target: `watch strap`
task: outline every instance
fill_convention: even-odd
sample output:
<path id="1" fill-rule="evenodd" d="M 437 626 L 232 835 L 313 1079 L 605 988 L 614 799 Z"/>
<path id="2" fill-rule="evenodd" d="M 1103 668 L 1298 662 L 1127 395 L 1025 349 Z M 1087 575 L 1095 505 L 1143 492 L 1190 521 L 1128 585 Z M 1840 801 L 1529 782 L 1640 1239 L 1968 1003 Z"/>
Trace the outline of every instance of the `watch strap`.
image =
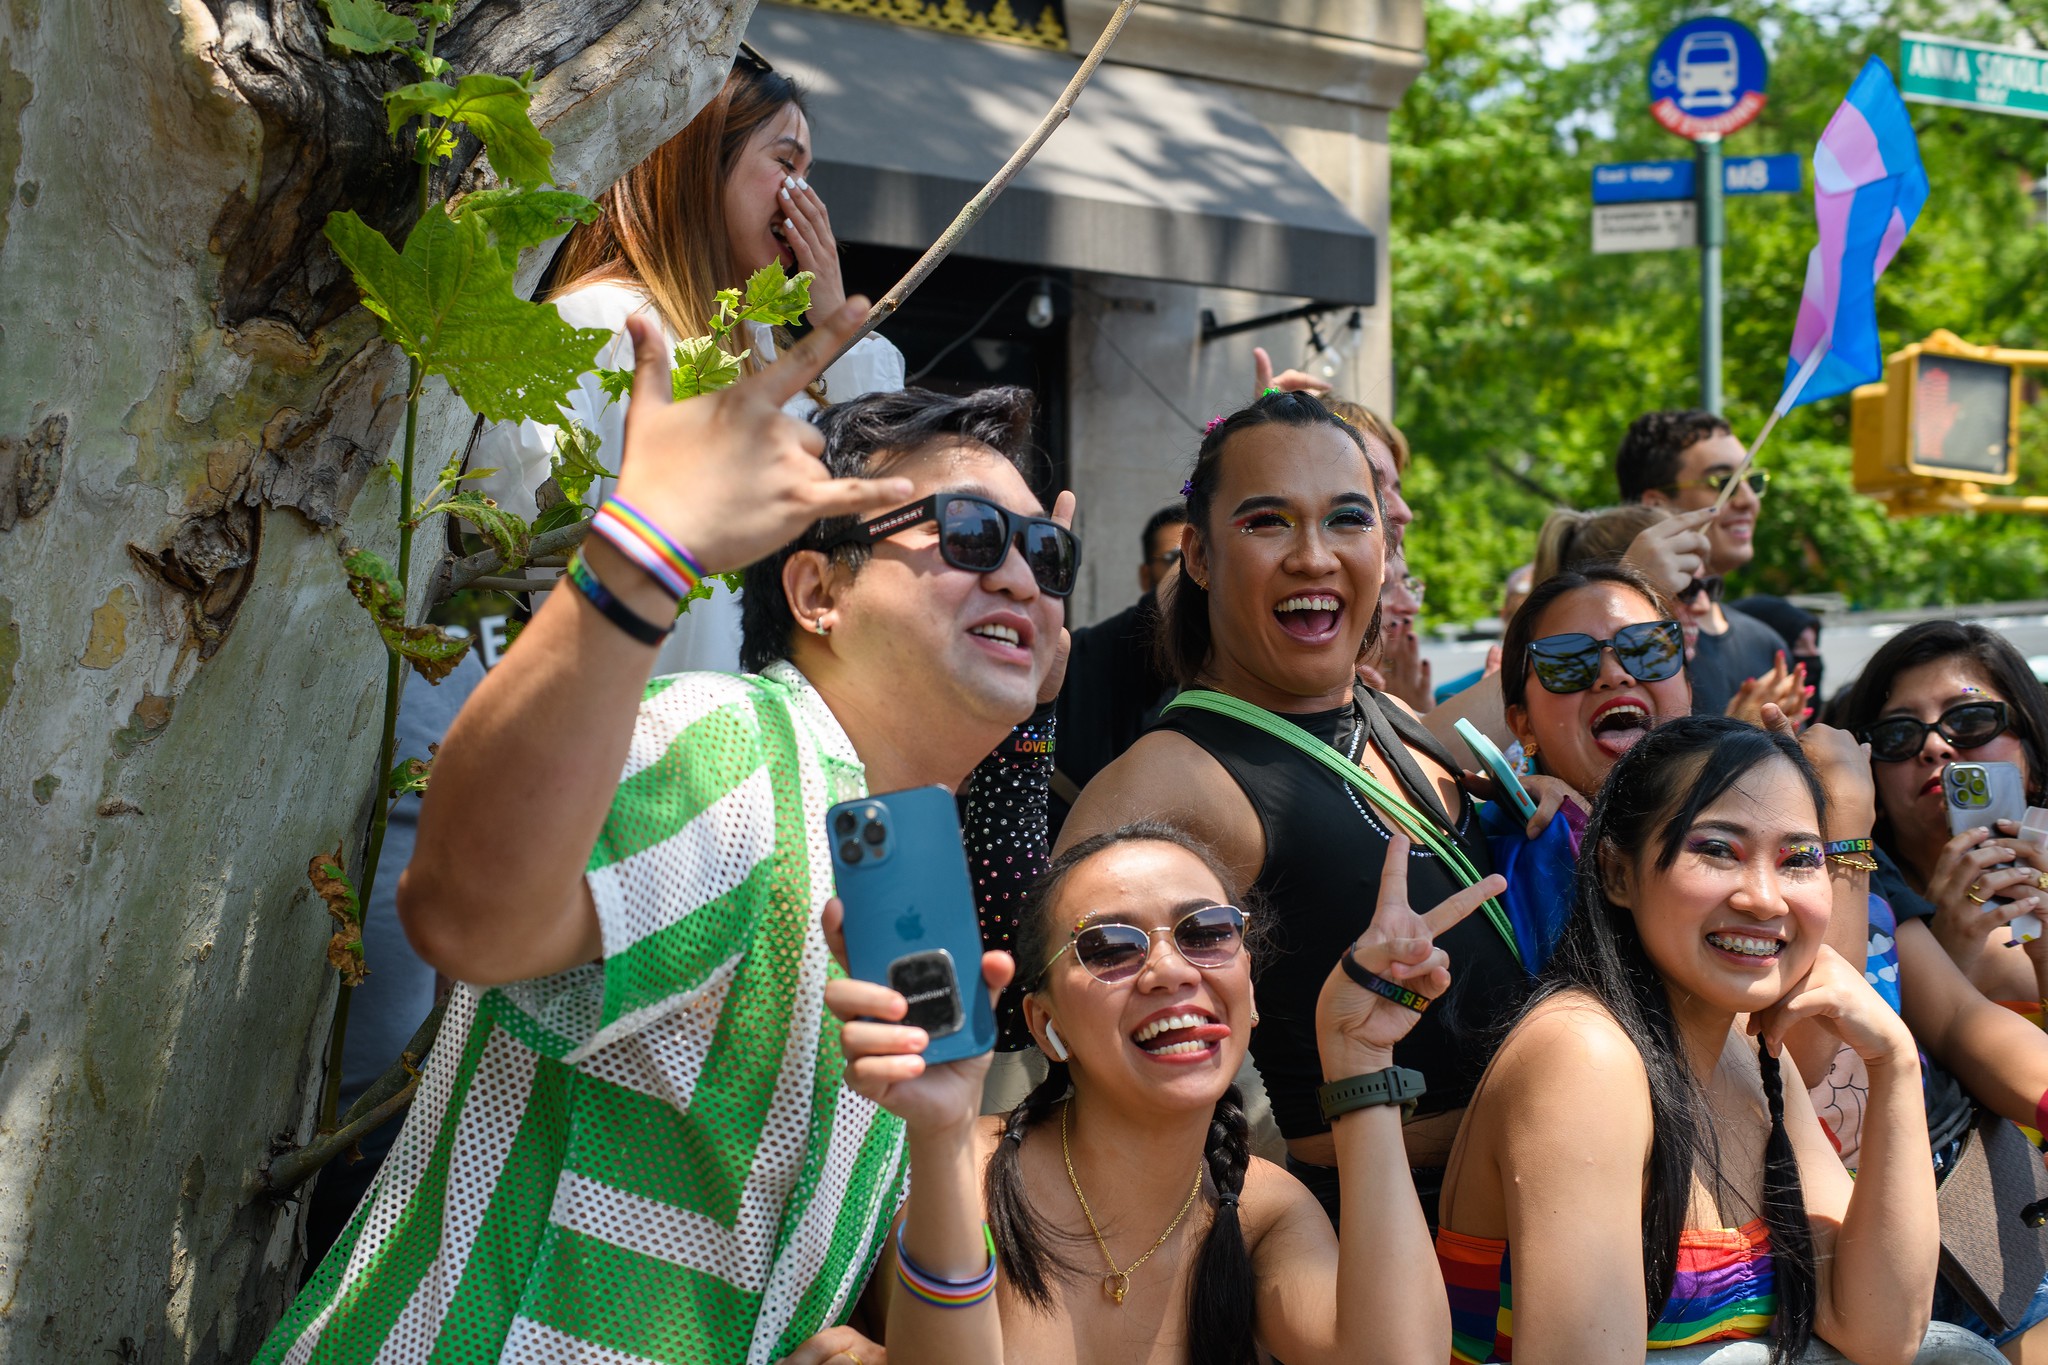
<path id="1" fill-rule="evenodd" d="M 1316 1092 L 1324 1121 L 1332 1121 L 1341 1115 L 1359 1109 L 1384 1105 L 1400 1105 L 1404 1117 L 1412 1117 L 1420 1097 L 1427 1092 L 1423 1074 L 1411 1069 L 1394 1066 L 1377 1071 L 1344 1078 L 1321 1085 Z"/>

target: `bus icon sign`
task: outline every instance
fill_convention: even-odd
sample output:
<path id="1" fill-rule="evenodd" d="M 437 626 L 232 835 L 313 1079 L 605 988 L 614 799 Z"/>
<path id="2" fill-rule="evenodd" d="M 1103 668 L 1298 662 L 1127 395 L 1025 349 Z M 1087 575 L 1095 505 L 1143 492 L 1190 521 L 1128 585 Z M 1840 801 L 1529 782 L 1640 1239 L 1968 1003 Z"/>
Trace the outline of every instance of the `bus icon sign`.
<path id="1" fill-rule="evenodd" d="M 1758 40 L 1744 25 L 1730 19 L 1712 17 L 1693 20 L 1667 34 L 1652 57 L 1648 80 L 1652 115 L 1665 128 L 1689 139 L 1725 135 L 1753 121 L 1766 102 L 1767 61 Z"/>

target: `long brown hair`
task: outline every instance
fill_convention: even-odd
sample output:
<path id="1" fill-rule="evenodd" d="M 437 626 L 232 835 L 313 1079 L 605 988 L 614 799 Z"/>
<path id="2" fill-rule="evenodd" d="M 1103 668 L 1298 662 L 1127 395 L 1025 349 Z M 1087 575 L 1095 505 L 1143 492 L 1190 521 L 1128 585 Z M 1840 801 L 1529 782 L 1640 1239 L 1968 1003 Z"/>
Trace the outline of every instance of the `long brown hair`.
<path id="1" fill-rule="evenodd" d="M 552 299 L 594 282 L 629 283 L 644 289 L 670 329 L 679 338 L 702 334 L 713 311 L 716 291 L 745 284 L 731 254 L 723 192 L 736 161 L 754 132 L 791 105 L 808 113 L 803 90 L 789 76 L 742 61 L 737 63 L 719 93 L 681 130 L 597 198 L 602 212 L 594 222 L 571 229 L 558 260 Z M 727 343 L 735 352 L 748 346 L 742 329 L 735 329 Z"/>

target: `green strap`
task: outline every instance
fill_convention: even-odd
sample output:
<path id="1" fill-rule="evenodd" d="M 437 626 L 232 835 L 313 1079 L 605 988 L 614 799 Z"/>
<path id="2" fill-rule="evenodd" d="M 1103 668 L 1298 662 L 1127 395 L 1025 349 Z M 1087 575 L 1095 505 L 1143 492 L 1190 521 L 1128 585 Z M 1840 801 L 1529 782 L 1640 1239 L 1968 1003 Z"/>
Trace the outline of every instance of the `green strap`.
<path id="1" fill-rule="evenodd" d="M 1365 769 L 1301 727 L 1240 698 L 1201 688 L 1180 692 L 1164 709 L 1196 708 L 1233 718 L 1294 746 L 1356 788 L 1414 840 L 1426 846 L 1469 887 L 1483 880 L 1461 847 L 1441 833 L 1435 823 Z M 1481 909 L 1520 963 L 1521 953 L 1509 917 L 1497 898 L 1488 897 Z"/>

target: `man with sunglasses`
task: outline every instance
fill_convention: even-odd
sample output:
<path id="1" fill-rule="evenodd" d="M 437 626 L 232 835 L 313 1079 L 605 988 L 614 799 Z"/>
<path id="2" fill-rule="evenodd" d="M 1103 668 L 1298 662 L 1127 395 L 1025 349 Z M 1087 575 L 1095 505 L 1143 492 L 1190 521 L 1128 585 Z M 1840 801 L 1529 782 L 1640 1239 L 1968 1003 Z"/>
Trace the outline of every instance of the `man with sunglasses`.
<path id="1" fill-rule="evenodd" d="M 1748 565 L 1755 554 L 1754 537 L 1769 472 L 1752 469 L 1718 517 L 1704 518 L 1744 460 L 1746 451 L 1723 418 L 1701 410 L 1664 410 L 1644 414 L 1631 423 L 1618 449 L 1615 465 L 1620 501 L 1669 508 L 1675 515 L 1673 522 L 1645 531 L 1637 543 L 1662 552 L 1653 564 L 1633 546 L 1628 560 L 1656 577 L 1671 578 L 1674 563 L 1689 567 L 1692 575 L 1676 594 L 1698 631 L 1688 669 L 1696 714 L 1724 714 L 1747 682 L 1758 712 L 1763 701 L 1777 702 L 1795 716 L 1804 706 L 1790 673 L 1781 666 L 1782 644 L 1768 626 L 1720 603 L 1722 579 Z"/>
<path id="2" fill-rule="evenodd" d="M 1153 643 L 1159 620 L 1158 589 L 1179 568 L 1181 529 L 1186 520 L 1185 505 L 1177 502 L 1152 514 L 1141 533 L 1142 556 L 1137 575 L 1142 595 L 1133 605 L 1095 624 L 1072 632 L 1073 644 L 1059 701 L 1059 746 L 1054 787 L 1054 835 L 1065 810 L 1087 782 L 1134 743 L 1170 688 L 1170 679 L 1158 667 Z"/>
<path id="3" fill-rule="evenodd" d="M 638 363 L 618 485 L 564 580 L 458 717 L 436 761 L 398 911 L 420 956 L 458 983 L 405 1126 L 357 1215 L 257 1359 L 360 1357 L 410 1364 L 458 1352 L 477 1359 L 776 1361 L 846 1314 L 890 1227 L 906 1167 L 901 1123 L 843 1087 L 837 1025 L 822 1003 L 832 966 L 819 921 L 832 887 L 823 817 L 831 802 L 929 783 L 956 785 L 1032 710 L 1054 659 L 1078 550 L 1065 526 L 1047 519 L 1019 470 L 1031 421 L 1027 392 L 878 394 L 831 409 L 816 428 L 781 411 L 854 331 L 868 305 L 855 298 L 765 371 L 714 395 L 673 403 L 664 347 L 644 318 L 630 321 Z M 649 676 L 691 578 L 766 556 L 747 573 L 746 645 L 759 673 Z"/>

